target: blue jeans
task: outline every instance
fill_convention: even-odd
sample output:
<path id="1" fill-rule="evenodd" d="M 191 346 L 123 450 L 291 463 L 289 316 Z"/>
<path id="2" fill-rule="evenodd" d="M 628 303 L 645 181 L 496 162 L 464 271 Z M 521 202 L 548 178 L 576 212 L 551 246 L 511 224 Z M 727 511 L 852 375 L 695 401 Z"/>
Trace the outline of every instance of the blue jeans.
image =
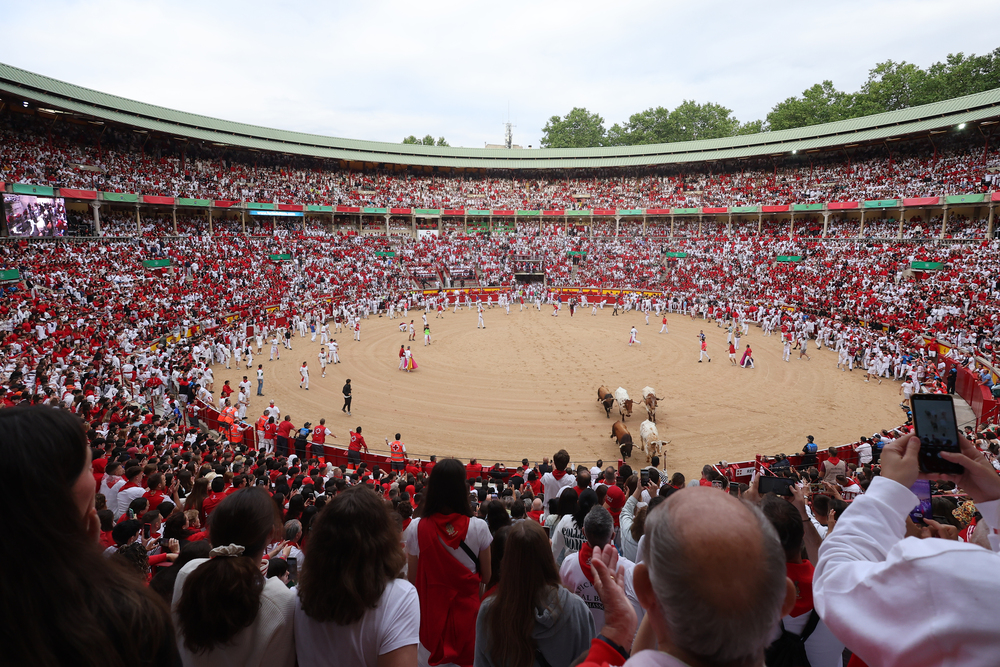
<path id="1" fill-rule="evenodd" d="M 257 393 L 258 396 L 262 396 L 263 394 L 262 392 L 264 380 L 258 379 L 257 382 L 258 382 Z"/>

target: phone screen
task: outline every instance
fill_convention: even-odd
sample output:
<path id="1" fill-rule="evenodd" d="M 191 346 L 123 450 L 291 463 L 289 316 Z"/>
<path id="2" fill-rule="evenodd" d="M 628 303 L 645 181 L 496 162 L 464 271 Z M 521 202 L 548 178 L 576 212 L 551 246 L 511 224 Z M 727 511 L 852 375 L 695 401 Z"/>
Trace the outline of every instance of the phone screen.
<path id="1" fill-rule="evenodd" d="M 918 505 L 911 510 L 909 514 L 912 521 L 917 524 L 924 524 L 924 520 L 932 517 L 932 507 L 930 483 L 927 479 L 918 479 L 910 488 L 913 493 L 918 497 L 919 501 Z"/>
<path id="2" fill-rule="evenodd" d="M 959 438 L 952 396 L 939 394 L 916 394 L 911 397 L 913 422 L 916 435 L 920 438 L 921 444 L 918 459 L 921 472 L 928 472 L 954 474 L 961 474 L 965 471 L 961 465 L 949 462 L 940 456 L 942 451 L 959 452 Z"/>
<path id="3" fill-rule="evenodd" d="M 648 484 L 649 480 L 649 472 L 646 468 L 640 471 L 640 483 L 644 488 Z"/>
<path id="4" fill-rule="evenodd" d="M 766 476 L 762 476 L 759 480 L 758 490 L 760 494 L 773 493 L 784 496 L 792 496 L 791 487 L 794 483 L 794 479 Z"/>
<path id="5" fill-rule="evenodd" d="M 287 562 L 290 581 L 297 582 L 297 558 L 293 556 L 289 556 L 286 562 Z"/>

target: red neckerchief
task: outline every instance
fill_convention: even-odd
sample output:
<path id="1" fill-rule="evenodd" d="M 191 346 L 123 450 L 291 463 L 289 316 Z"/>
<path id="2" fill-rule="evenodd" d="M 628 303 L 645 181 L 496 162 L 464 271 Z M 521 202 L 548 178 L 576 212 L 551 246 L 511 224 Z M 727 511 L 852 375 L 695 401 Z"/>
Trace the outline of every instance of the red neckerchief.
<path id="1" fill-rule="evenodd" d="M 591 567 L 591 563 L 593 548 L 588 542 L 585 542 L 578 553 L 579 563 L 584 575 L 591 584 L 595 583 Z"/>
<path id="2" fill-rule="evenodd" d="M 458 549 L 460 544 L 466 535 L 468 530 L 470 519 L 468 516 L 455 513 L 453 514 L 436 514 L 423 518 L 424 521 L 429 521 L 434 524 L 441 539 L 449 548 Z"/>
<path id="3" fill-rule="evenodd" d="M 560 480 L 566 475 L 566 471 L 564 470 L 553 470 L 552 474 L 556 480 Z"/>

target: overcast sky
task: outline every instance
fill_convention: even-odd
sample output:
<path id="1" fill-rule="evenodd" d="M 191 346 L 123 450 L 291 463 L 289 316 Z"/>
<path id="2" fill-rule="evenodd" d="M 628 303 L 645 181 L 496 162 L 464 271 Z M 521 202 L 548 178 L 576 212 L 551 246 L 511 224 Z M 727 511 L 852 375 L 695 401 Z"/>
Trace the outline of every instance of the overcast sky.
<path id="1" fill-rule="evenodd" d="M 603 116 L 607 128 L 650 106 L 674 107 L 686 98 L 730 107 L 742 122 L 764 117 L 774 104 L 826 78 L 846 92 L 858 89 L 875 63 L 889 59 L 927 66 L 955 52 L 983 54 L 1000 46 L 1000 36 L 982 26 L 1000 25 L 1000 1 L 982 0 L 955 3 L 912 0 L 813 2 L 542 1 L 474 2 L 450 0 L 340 2 L 91 0 L 87 2 L 5 2 L 0 61 L 75 84 L 171 108 L 260 125 L 340 137 L 398 142 L 407 134 L 445 136 L 452 146 L 482 147 L 486 143 L 501 143 L 509 103 L 515 143 L 537 147 L 546 120 L 580 105 Z"/>

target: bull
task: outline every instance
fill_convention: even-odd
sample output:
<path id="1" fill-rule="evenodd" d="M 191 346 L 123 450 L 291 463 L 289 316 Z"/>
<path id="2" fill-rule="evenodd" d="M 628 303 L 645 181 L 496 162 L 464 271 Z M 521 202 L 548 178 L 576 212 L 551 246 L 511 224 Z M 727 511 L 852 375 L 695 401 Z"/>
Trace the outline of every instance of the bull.
<path id="1" fill-rule="evenodd" d="M 655 391 L 656 390 L 648 386 L 643 388 L 643 405 L 646 410 L 649 421 L 656 423 L 656 411 L 659 401 L 664 399 L 656 396 Z"/>
<path id="2" fill-rule="evenodd" d="M 623 421 L 616 421 L 612 427 L 611 438 L 615 439 L 618 445 L 623 459 L 627 459 L 631 457 L 633 446 L 632 437 Z"/>
<path id="3" fill-rule="evenodd" d="M 659 456 L 662 450 L 663 445 L 669 444 L 669 440 L 666 441 L 660 440 L 657 428 L 654 422 L 647 420 L 640 423 L 640 433 L 641 447 L 647 458 L 647 462 L 650 461 L 652 456 Z"/>
<path id="4" fill-rule="evenodd" d="M 606 412 L 607 417 L 610 418 L 610 410 L 614 403 L 614 397 L 610 390 L 605 386 L 601 385 L 598 390 L 598 401 L 601 402 Z"/>
<path id="5" fill-rule="evenodd" d="M 633 400 L 629 398 L 627 391 L 623 388 L 619 386 L 614 393 L 614 398 L 618 404 L 620 416 L 622 420 L 632 415 Z"/>

